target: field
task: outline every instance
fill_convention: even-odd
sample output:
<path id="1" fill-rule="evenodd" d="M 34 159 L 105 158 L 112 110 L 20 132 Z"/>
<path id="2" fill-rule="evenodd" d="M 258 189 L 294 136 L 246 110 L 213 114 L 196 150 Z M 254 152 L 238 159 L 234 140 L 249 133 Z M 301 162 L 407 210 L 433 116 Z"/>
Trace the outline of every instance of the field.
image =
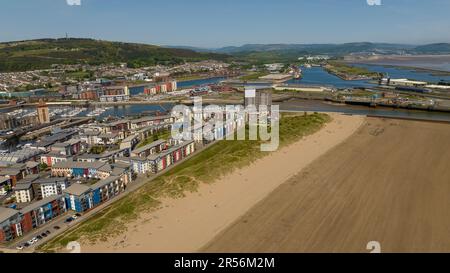
<path id="1" fill-rule="evenodd" d="M 221 141 L 182 163 L 163 175 L 155 179 L 138 190 L 126 196 L 76 228 L 64 234 L 42 247 L 41 251 L 53 251 L 65 245 L 71 241 L 82 239 L 92 242 L 99 240 L 105 240 L 109 237 L 123 233 L 128 222 L 139 218 L 140 213 L 159 209 L 161 198 L 182 198 L 186 192 L 195 192 L 200 183 L 211 183 L 222 176 L 236 169 L 247 165 L 259 158 L 267 154 L 260 151 L 260 141 Z M 308 115 L 284 115 L 280 123 L 280 145 L 286 145 L 318 130 L 329 120 L 329 116 L 322 114 L 312 114 Z"/>
<path id="2" fill-rule="evenodd" d="M 92 64 L 90 65 L 127 63 L 129 67 L 139 67 L 160 64 L 179 64 L 188 61 L 197 61 L 211 59 L 225 60 L 230 56 L 211 53 L 198 53 L 191 50 L 171 48 L 165 48 L 152 45 L 103 41 L 99 40 L 70 38 L 68 39 L 45 39 L 3 43 L 0 43 L 0 72 L 17 71 L 22 71 L 40 69 L 49 69 L 54 64 Z"/>
<path id="3" fill-rule="evenodd" d="M 367 122 L 355 135 L 320 158 L 297 175 L 289 180 L 204 247 L 204 252 L 369 252 L 366 248 L 368 241 L 378 241 L 381 245 L 381 252 L 450 252 L 450 218 L 447 211 L 450 206 L 450 164 L 450 126 L 446 124 L 369 118 Z"/>
<path id="4" fill-rule="evenodd" d="M 243 76 L 242 76 L 238 79 L 245 81 L 258 80 L 260 77 L 268 75 L 268 73 L 266 72 L 257 72 L 255 73 L 251 73 L 247 75 Z"/>

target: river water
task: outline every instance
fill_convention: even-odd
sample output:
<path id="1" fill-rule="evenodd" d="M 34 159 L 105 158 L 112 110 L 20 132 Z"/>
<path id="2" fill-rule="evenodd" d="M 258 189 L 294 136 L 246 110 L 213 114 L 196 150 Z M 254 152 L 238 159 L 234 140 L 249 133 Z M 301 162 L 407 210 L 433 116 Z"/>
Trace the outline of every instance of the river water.
<path id="1" fill-rule="evenodd" d="M 450 114 L 424 111 L 415 111 L 400 109 L 393 110 L 388 108 L 370 108 L 362 106 L 351 106 L 335 105 L 320 101 L 310 101 L 294 100 L 296 101 L 285 102 L 281 104 L 281 110 L 302 111 L 335 112 L 340 112 L 350 114 L 373 115 L 382 115 L 396 117 L 413 117 L 423 119 L 445 120 L 450 121 Z M 322 85 L 333 86 L 339 88 L 366 87 L 370 87 L 375 85 L 363 80 L 353 81 L 346 81 L 326 72 L 322 67 L 303 68 L 303 78 L 299 80 L 290 80 L 286 83 L 294 84 L 317 85 Z M 430 74 L 408 69 L 403 69 L 378 65 L 366 65 L 358 64 L 358 66 L 365 67 L 372 71 L 387 73 L 394 78 L 406 78 L 434 82 L 438 82 L 441 80 L 450 80 L 450 77 L 434 76 Z M 158 111 L 163 112 L 171 109 L 174 105 L 168 104 L 161 105 L 132 105 L 116 106 L 104 112 L 100 117 L 115 116 L 119 117 L 136 116 Z M 186 81 L 178 82 L 179 89 L 210 84 L 215 84 L 221 82 L 225 78 L 219 77 L 214 78 Z M 134 95 L 143 92 L 143 87 L 136 87 L 130 92 Z M 249 86 L 260 87 L 269 86 L 266 84 L 249 84 Z M 78 116 L 85 116 L 89 111 L 85 111 Z"/>

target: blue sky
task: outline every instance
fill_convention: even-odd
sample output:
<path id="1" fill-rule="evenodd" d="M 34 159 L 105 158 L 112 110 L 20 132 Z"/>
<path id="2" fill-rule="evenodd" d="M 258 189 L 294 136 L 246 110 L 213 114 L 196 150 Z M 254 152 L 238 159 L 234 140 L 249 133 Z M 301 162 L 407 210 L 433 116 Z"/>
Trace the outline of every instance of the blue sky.
<path id="1" fill-rule="evenodd" d="M 81 6 L 70 6 L 63 0 L 0 0 L 0 41 L 8 41 L 47 37 L 54 38 L 65 36 L 66 31 L 70 37 L 83 37 L 119 41 L 140 42 L 161 45 L 187 45 L 203 47 L 217 47 L 250 43 L 337 43 L 366 41 L 417 44 L 440 42 L 450 42 L 450 0 L 381 0 L 382 6 L 369 6 L 366 0 L 157 0 L 81 0 Z"/>

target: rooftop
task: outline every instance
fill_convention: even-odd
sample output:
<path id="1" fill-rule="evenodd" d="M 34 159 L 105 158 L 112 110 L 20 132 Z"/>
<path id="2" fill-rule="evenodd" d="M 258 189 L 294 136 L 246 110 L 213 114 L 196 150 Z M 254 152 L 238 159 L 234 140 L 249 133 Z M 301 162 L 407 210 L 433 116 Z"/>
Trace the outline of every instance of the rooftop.
<path id="1" fill-rule="evenodd" d="M 33 184 L 29 181 L 27 182 L 21 182 L 17 183 L 14 189 L 15 190 L 17 191 L 22 190 L 26 190 L 30 188 L 31 188 L 31 184 Z"/>
<path id="2" fill-rule="evenodd" d="M 118 176 L 111 176 L 103 180 L 101 180 L 96 183 L 90 186 L 92 187 L 89 187 L 93 190 L 100 188 L 111 183 L 116 181 L 120 179 L 120 177 Z"/>
<path id="3" fill-rule="evenodd" d="M 35 184 L 50 184 L 66 182 L 67 180 L 67 178 L 53 177 L 49 178 L 46 178 L 34 180 L 32 183 Z"/>
<path id="4" fill-rule="evenodd" d="M 8 208 L 0 207 L 0 223 L 1 223 L 16 215 L 19 212 L 13 209 Z"/>
<path id="5" fill-rule="evenodd" d="M 43 199 L 35 202 L 21 209 L 20 212 L 25 213 L 41 207 L 47 204 L 63 197 L 62 195 L 53 195 L 55 196 L 50 196 Z"/>
<path id="6" fill-rule="evenodd" d="M 172 117 L 169 115 L 164 115 L 162 116 L 154 116 L 144 117 L 136 119 L 130 120 L 131 123 L 136 123 L 152 121 L 166 119 L 168 119 Z"/>
<path id="7" fill-rule="evenodd" d="M 67 161 L 65 162 L 59 162 L 55 164 L 54 164 L 52 168 L 71 168 L 90 169 L 98 169 L 105 165 L 107 163 L 98 161 L 92 162 L 87 162 L 71 161 Z"/>
<path id="8" fill-rule="evenodd" d="M 69 194 L 72 195 L 79 196 L 83 194 L 84 193 L 88 192 L 90 189 L 90 187 L 80 184 L 76 183 L 72 185 L 71 186 L 64 190 L 64 192 Z"/>
<path id="9" fill-rule="evenodd" d="M 161 145 L 167 142 L 165 141 L 167 140 L 158 140 L 151 143 L 139 148 L 132 151 L 135 154 L 143 152 L 153 148 L 154 147 Z"/>

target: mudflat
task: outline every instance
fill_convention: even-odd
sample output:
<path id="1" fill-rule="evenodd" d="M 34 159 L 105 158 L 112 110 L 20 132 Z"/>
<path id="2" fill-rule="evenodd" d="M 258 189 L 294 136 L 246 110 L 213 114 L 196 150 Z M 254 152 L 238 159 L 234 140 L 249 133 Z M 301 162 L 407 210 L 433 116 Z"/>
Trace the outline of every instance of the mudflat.
<path id="1" fill-rule="evenodd" d="M 209 252 L 369 252 L 366 248 L 368 241 L 378 241 L 381 245 L 381 252 L 450 252 L 450 124 L 373 118 L 368 118 L 365 123 L 356 133 L 339 145 L 332 149 L 288 180 L 204 246 L 200 251 Z"/>

